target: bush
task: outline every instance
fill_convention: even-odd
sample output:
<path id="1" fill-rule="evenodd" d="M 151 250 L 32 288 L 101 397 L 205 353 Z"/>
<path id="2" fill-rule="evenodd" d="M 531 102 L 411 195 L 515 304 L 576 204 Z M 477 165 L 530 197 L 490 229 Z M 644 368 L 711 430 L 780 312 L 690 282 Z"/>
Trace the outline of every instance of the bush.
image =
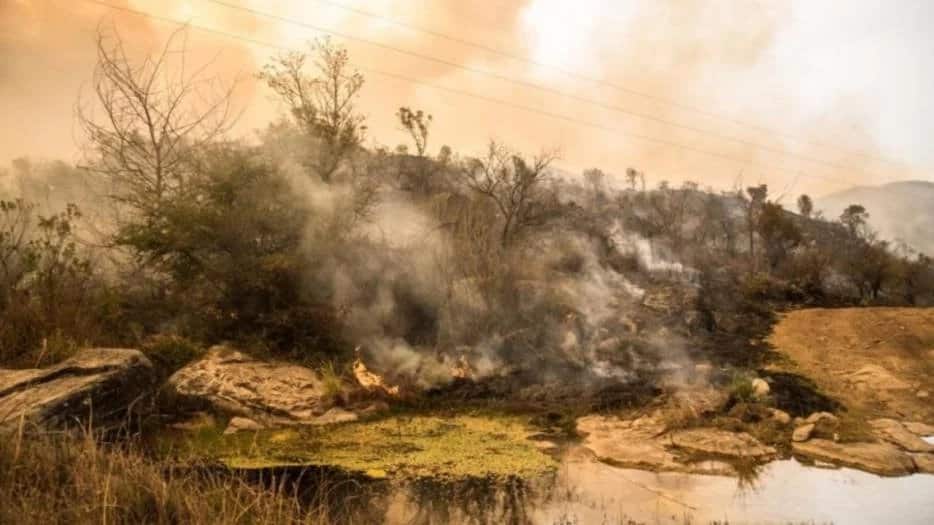
<path id="1" fill-rule="evenodd" d="M 185 193 L 148 210 L 146 214 L 121 228 L 117 242 L 133 250 L 152 269 L 165 275 L 167 302 L 178 306 L 177 324 L 185 335 L 211 342 L 230 340 L 248 344 L 260 344 L 273 353 L 301 353 L 309 348 L 324 354 L 333 354 L 342 350 L 333 335 L 339 332 L 334 314 L 327 306 L 310 301 L 305 292 L 310 261 L 304 245 L 307 226 L 313 215 L 280 172 L 245 147 L 224 144 L 204 153 L 201 170 L 192 176 Z"/>
<path id="2" fill-rule="evenodd" d="M 103 324 L 107 308 L 107 292 L 92 270 L 90 260 L 79 252 L 74 233 L 74 224 L 82 216 L 74 205 L 68 205 L 64 211 L 47 217 L 36 215 L 34 205 L 18 201 L 0 201 L 0 364 L 8 366 L 39 366 L 66 358 L 80 346 L 101 340 L 104 332 Z"/>

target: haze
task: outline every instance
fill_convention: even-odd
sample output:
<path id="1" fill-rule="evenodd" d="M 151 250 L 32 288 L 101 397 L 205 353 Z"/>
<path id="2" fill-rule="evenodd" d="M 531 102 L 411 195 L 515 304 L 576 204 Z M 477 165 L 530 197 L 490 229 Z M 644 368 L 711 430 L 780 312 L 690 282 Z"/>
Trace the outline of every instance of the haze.
<path id="1" fill-rule="evenodd" d="M 421 108 L 435 115 L 434 147 L 446 144 L 463 153 L 477 153 L 491 136 L 528 151 L 557 146 L 562 151 L 561 167 L 573 173 L 595 165 L 620 178 L 629 165 L 647 172 L 650 181 L 691 179 L 717 188 L 759 182 L 790 192 L 830 193 L 855 185 L 910 179 L 932 180 L 934 156 L 926 139 L 934 134 L 934 110 L 929 95 L 934 89 L 934 40 L 926 33 L 934 20 L 934 5 L 924 2 L 763 2 L 740 1 L 709 3 L 694 1 L 633 2 L 537 0 L 502 0 L 478 2 L 387 0 L 282 1 L 268 2 L 230 0 L 240 6 L 281 17 L 274 19 L 205 0 L 107 0 L 110 3 L 284 47 L 302 48 L 307 40 L 325 34 L 309 25 L 559 90 L 625 110 L 767 146 L 769 151 L 622 113 L 338 36 L 367 78 L 362 103 L 372 133 L 390 147 L 405 140 L 393 114 L 399 105 Z M 173 25 L 86 1 L 2 0 L 0 8 L 0 111 L 7 125 L 0 127 L 0 164 L 18 157 L 79 159 L 73 108 L 94 67 L 93 35 L 99 23 L 114 24 L 131 44 L 143 52 L 161 42 Z M 227 80 L 240 77 L 237 106 L 244 112 L 233 134 L 247 136 L 281 111 L 252 75 L 278 50 L 192 28 L 189 35 L 190 63 L 213 61 L 210 72 Z M 562 115 L 623 132 L 615 133 L 374 73 L 374 69 Z M 409 29 L 404 23 L 529 59 L 520 61 Z M 602 79 L 628 92 L 574 78 L 561 71 Z M 692 151 L 638 138 L 634 134 L 690 146 Z M 736 120 L 780 131 L 781 135 L 735 124 Z M 346 7 L 380 16 L 364 16 Z M 732 120 L 709 118 L 714 113 Z"/>

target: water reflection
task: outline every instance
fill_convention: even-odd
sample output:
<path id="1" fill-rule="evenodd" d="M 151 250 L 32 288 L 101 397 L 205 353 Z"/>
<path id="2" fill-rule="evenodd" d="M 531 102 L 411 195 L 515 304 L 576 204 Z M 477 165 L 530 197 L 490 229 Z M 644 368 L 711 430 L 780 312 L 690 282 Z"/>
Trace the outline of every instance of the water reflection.
<path id="1" fill-rule="evenodd" d="M 667 523 L 873 523 L 934 524 L 934 475 L 885 478 L 849 469 L 828 470 L 806 466 L 792 460 L 773 462 L 742 478 L 651 472 L 611 467 L 583 455 L 569 454 L 555 474 L 531 481 L 518 479 L 422 479 L 404 482 L 357 477 L 330 470 L 285 470 L 260 475 L 255 481 L 270 484 L 289 482 L 300 488 L 296 493 L 310 505 L 325 505 L 333 510 L 328 517 L 333 523 L 384 523 L 404 525 L 464 524 L 547 525 Z"/>
<path id="2" fill-rule="evenodd" d="M 534 523 L 530 512 L 537 504 L 551 494 L 555 478 L 549 476 L 538 480 L 528 481 L 516 478 L 503 480 L 491 479 L 473 479 L 450 481 L 423 479 L 407 483 L 387 515 L 388 522 L 418 525 L 429 525 L 455 523 L 469 525 L 524 525 Z"/>

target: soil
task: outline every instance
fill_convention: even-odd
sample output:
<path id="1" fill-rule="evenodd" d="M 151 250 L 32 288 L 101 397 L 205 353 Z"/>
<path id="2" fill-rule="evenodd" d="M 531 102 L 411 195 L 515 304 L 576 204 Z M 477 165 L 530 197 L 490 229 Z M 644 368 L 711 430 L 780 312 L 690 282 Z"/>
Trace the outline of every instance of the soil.
<path id="1" fill-rule="evenodd" d="M 768 367 L 769 371 L 799 375 L 814 385 L 819 392 L 841 404 L 852 420 L 865 422 L 878 418 L 889 418 L 934 424 L 934 402 L 922 394 L 934 392 L 934 308 L 876 308 L 810 309 L 795 311 L 783 315 L 767 340 L 780 358 Z"/>

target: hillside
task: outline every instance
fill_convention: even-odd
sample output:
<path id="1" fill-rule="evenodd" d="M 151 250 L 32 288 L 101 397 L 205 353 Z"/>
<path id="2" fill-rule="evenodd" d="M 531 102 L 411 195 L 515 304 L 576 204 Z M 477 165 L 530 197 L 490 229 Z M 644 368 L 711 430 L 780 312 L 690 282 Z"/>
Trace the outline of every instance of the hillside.
<path id="1" fill-rule="evenodd" d="M 928 254 L 934 253 L 934 232 L 930 229 L 934 221 L 934 183 L 925 181 L 906 181 L 877 186 L 857 187 L 816 199 L 816 209 L 821 210 L 828 219 L 836 219 L 845 207 L 851 204 L 863 204 L 870 214 L 870 224 L 886 238 L 891 240 L 902 239 L 916 249 Z"/>

